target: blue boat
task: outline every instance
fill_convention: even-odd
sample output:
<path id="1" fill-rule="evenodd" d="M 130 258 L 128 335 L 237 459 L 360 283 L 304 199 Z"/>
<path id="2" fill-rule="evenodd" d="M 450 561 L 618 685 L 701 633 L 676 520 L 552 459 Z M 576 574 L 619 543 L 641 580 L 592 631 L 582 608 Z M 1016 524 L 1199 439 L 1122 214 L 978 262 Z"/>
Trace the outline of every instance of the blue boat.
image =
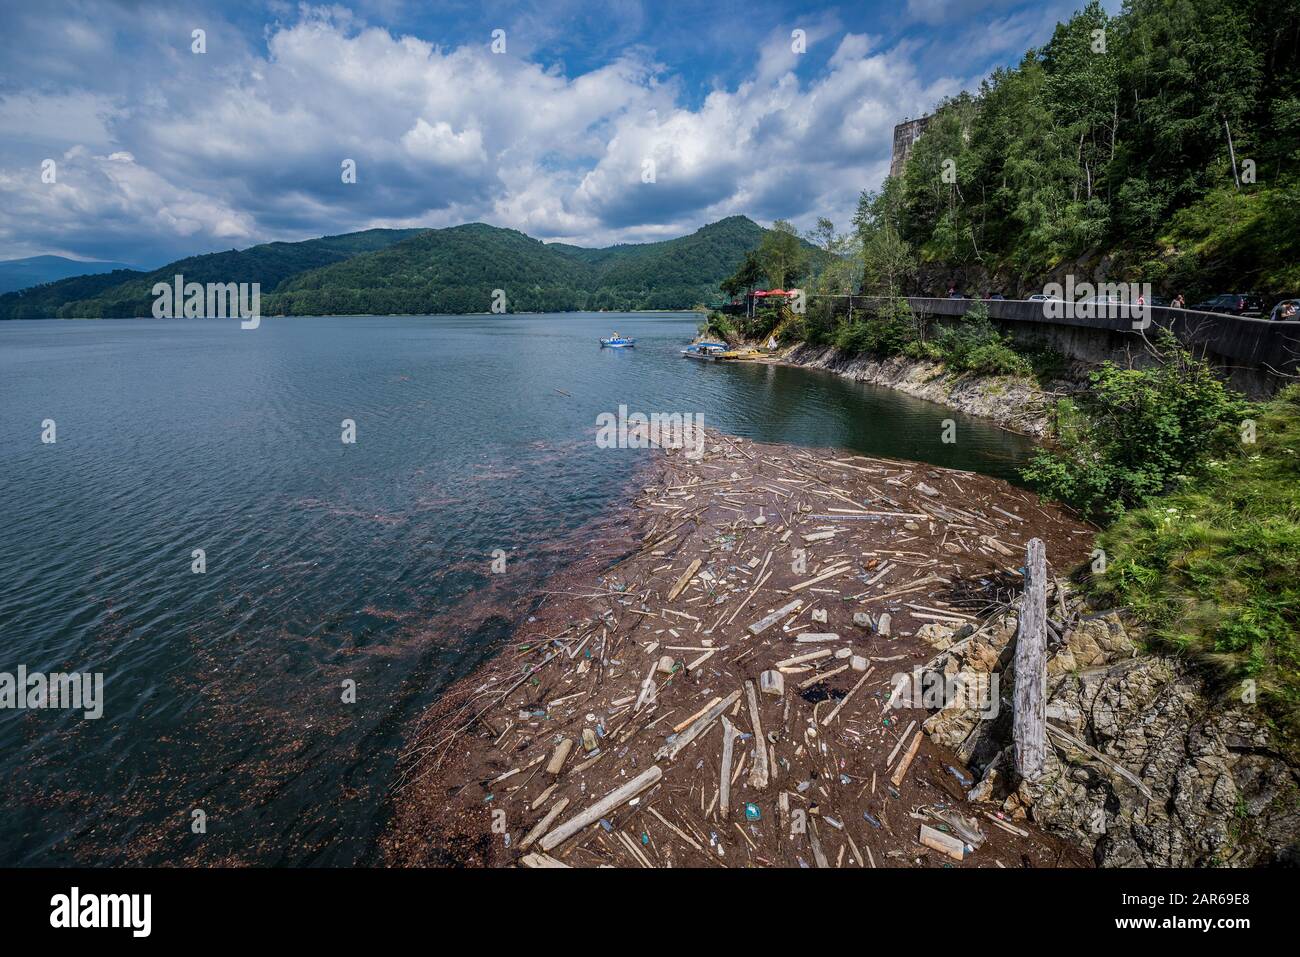
<path id="1" fill-rule="evenodd" d="M 635 338 L 621 337 L 616 334 L 609 338 L 603 338 L 599 340 L 600 344 L 602 348 L 629 348 L 635 346 Z"/>

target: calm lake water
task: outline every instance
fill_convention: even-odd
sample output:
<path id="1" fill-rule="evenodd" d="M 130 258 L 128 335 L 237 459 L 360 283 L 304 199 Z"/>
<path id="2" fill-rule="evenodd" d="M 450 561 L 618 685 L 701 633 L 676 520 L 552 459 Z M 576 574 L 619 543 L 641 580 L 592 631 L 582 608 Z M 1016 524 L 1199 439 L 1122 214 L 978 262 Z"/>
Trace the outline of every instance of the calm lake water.
<path id="1" fill-rule="evenodd" d="M 86 721 L 79 712 L 0 710 L 0 864 L 185 863 L 347 864 L 372 861 L 396 754 L 422 708 L 496 647 L 515 621 L 480 611 L 484 595 L 506 608 L 581 550 L 583 531 L 618 504 L 646 453 L 595 447 L 596 417 L 625 403 L 631 411 L 702 413 L 706 425 L 755 439 L 840 447 L 1011 477 L 1031 447 L 1026 440 L 933 404 L 810 370 L 683 361 L 677 351 L 695 334 L 695 315 L 267 319 L 254 331 L 227 320 L 0 322 L 0 672 L 103 672 L 104 717 Z M 635 351 L 600 350 L 595 339 L 614 329 L 639 338 Z M 956 445 L 939 441 L 944 418 L 959 422 Z M 491 552 L 508 552 L 508 574 L 491 575 Z M 356 444 L 341 442 L 343 419 L 356 422 Z M 40 441 L 46 419 L 55 420 L 57 442 Z M 194 549 L 205 552 L 206 572 L 192 571 Z M 206 817 L 206 834 L 192 831 L 196 809 Z M 342 701 L 346 681 L 356 683 L 356 703 Z"/>

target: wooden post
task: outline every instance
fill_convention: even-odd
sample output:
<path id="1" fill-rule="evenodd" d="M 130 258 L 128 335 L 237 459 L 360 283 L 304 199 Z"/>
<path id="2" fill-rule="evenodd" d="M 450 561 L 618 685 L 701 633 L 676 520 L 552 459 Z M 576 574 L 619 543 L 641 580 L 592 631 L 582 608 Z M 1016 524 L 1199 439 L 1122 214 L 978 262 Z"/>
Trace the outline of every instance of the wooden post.
<path id="1" fill-rule="evenodd" d="M 1043 772 L 1046 758 L 1046 559 L 1044 542 L 1035 538 L 1028 541 L 1024 591 L 1022 597 L 1014 661 L 1015 681 L 1013 711 L 1015 768 L 1020 777 L 1031 782 L 1037 780 Z"/>

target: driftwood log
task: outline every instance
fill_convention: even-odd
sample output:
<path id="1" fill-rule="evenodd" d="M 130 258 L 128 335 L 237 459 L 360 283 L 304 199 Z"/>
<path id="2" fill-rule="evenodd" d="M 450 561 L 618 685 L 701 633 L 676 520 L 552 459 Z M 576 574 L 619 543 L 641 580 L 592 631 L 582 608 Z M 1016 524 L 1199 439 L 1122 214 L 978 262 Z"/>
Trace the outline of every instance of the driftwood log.
<path id="1" fill-rule="evenodd" d="M 730 781 L 732 770 L 735 729 L 724 714 L 721 718 L 723 740 L 720 779 L 720 796 L 719 811 L 723 820 L 727 820 L 730 809 Z"/>
<path id="2" fill-rule="evenodd" d="M 762 728 L 760 710 L 753 680 L 747 680 L 744 685 L 750 713 L 755 745 L 755 759 L 749 778 L 750 787 L 761 791 L 767 787 L 769 779 L 767 744 Z"/>
<path id="3" fill-rule="evenodd" d="M 549 851 L 585 827 L 595 822 L 617 807 L 634 797 L 659 780 L 662 775 L 661 769 L 656 764 L 623 785 L 589 808 L 548 833 L 540 840 L 540 845 L 544 851 Z"/>
<path id="4" fill-rule="evenodd" d="M 1013 734 L 1015 767 L 1018 774 L 1027 781 L 1035 781 L 1043 774 L 1046 758 L 1046 559 L 1044 543 L 1035 537 L 1028 542 L 1024 589 L 1020 613 L 1014 661 L 1015 681 L 1013 705 Z"/>

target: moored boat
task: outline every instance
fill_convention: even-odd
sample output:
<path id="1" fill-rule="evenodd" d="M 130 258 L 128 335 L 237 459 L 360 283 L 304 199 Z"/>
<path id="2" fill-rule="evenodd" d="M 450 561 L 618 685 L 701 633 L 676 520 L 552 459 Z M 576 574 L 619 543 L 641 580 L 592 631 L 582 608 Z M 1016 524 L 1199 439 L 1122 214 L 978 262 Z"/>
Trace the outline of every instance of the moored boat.
<path id="1" fill-rule="evenodd" d="M 714 360 L 720 355 L 728 350 L 728 346 L 724 343 L 710 342 L 693 343 L 681 351 L 681 356 L 706 361 Z"/>

